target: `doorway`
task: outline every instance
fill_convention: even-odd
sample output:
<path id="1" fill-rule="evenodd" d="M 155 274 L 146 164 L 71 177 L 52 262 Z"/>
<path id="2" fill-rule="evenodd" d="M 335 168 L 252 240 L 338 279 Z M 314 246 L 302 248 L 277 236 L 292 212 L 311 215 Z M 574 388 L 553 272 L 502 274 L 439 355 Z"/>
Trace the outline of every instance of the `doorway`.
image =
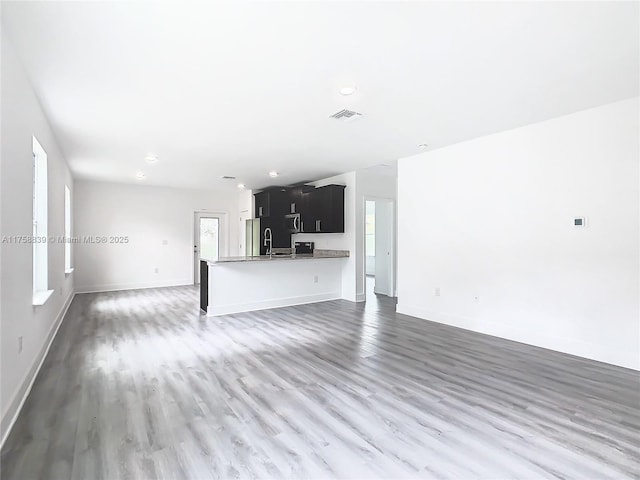
<path id="1" fill-rule="evenodd" d="M 389 297 L 395 297 L 395 271 L 394 264 L 395 260 L 394 249 L 394 201 L 389 199 L 372 199 L 365 199 L 365 295 L 383 295 Z"/>
<path id="2" fill-rule="evenodd" d="M 220 217 L 215 215 L 204 213 L 195 213 L 194 249 L 194 284 L 200 284 L 200 259 L 211 260 L 217 260 L 219 256 L 220 244 Z"/>

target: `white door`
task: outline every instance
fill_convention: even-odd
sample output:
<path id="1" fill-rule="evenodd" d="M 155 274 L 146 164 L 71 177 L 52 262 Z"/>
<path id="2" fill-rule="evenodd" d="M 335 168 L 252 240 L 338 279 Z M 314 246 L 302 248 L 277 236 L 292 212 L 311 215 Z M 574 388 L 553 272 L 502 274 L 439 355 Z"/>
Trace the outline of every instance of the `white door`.
<path id="1" fill-rule="evenodd" d="M 375 205 L 375 282 L 374 293 L 389 296 L 393 296 L 393 260 L 392 256 L 393 240 L 393 202 L 385 200 L 376 200 Z"/>
<path id="2" fill-rule="evenodd" d="M 196 213 L 195 217 L 194 246 L 194 284 L 200 284 L 200 259 L 213 260 L 217 260 L 219 255 L 220 239 L 220 221 L 219 217 L 204 213 Z"/>

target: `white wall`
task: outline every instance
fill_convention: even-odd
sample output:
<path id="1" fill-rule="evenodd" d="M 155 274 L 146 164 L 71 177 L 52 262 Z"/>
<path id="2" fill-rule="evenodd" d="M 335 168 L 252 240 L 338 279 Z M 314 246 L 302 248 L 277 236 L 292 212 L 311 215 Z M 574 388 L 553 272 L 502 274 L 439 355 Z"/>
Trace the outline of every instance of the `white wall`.
<path id="1" fill-rule="evenodd" d="M 239 244 L 239 200 L 237 192 L 223 192 L 169 188 L 88 181 L 76 181 L 75 233 L 79 236 L 129 236 L 129 244 L 76 244 L 76 288 L 78 292 L 113 290 L 189 284 L 193 283 L 194 212 L 199 211 L 221 213 L 220 256 L 237 255 Z"/>
<path id="2" fill-rule="evenodd" d="M 635 98 L 439 149 L 399 161 L 399 312 L 406 314 L 640 370 L 639 243 L 639 98 Z M 588 228 L 573 227 L 573 216 L 587 216 Z M 441 289 L 441 296 L 434 296 L 436 286 Z"/>
<path id="3" fill-rule="evenodd" d="M 64 187 L 68 184 L 74 194 L 71 174 L 38 100 L 7 37 L 3 31 L 1 42 L 1 96 L 2 100 L 1 155 L 2 174 L 0 178 L 1 236 L 32 235 L 32 135 L 36 137 L 48 155 L 48 235 L 64 235 Z M 55 292 L 43 306 L 32 307 L 32 245 L 24 243 L 20 244 L 4 243 L 0 255 L 0 275 L 2 286 L 0 301 L 1 373 L 1 392 L 0 396 L 2 411 L 1 434 L 3 440 L 50 341 L 73 294 L 73 275 L 64 276 L 64 243 L 48 243 L 48 284 Z M 18 336 L 23 336 L 23 351 L 18 353 Z"/>

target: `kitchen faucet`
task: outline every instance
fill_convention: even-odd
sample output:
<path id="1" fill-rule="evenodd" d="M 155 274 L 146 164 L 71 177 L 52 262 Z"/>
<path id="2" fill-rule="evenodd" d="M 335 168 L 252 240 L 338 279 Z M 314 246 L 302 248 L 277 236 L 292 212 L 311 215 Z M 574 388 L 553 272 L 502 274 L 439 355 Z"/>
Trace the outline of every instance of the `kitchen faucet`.
<path id="1" fill-rule="evenodd" d="M 263 246 L 267 247 L 268 246 L 269 247 L 266 253 L 268 254 L 271 259 L 272 257 L 272 233 L 271 228 L 267 227 L 264 232 L 264 241 Z"/>

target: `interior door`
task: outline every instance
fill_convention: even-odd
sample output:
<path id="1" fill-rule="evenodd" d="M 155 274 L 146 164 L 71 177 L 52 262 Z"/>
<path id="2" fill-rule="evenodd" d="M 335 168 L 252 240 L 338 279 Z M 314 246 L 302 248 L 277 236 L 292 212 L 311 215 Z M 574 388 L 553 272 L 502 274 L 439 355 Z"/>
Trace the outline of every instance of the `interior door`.
<path id="1" fill-rule="evenodd" d="M 390 201 L 380 200 L 376 200 L 375 205 L 375 282 L 374 293 L 389 296 L 393 296 L 392 285 L 393 265 L 392 252 L 393 226 L 393 203 Z"/>
<path id="2" fill-rule="evenodd" d="M 196 213 L 195 217 L 194 248 L 194 284 L 200 284 L 200 259 L 213 260 L 217 260 L 219 256 L 220 236 L 220 221 L 219 217 L 208 214 L 200 213 Z"/>

